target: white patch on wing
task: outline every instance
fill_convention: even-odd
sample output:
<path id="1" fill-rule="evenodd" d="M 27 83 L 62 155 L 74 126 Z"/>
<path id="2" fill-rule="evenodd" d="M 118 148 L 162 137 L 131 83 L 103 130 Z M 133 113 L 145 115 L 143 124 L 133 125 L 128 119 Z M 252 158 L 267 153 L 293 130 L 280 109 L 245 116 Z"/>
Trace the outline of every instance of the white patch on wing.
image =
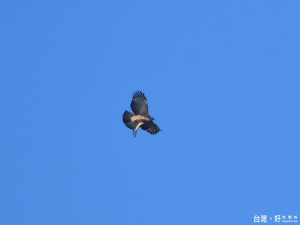
<path id="1" fill-rule="evenodd" d="M 136 115 L 130 118 L 131 122 L 134 122 L 138 120 L 144 120 L 149 121 L 149 119 L 141 115 Z"/>

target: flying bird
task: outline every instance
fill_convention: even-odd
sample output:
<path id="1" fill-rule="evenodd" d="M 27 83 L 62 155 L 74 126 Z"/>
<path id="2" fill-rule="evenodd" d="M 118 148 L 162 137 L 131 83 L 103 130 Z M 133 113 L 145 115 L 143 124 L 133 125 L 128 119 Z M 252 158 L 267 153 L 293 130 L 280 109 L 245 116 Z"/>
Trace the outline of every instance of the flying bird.
<path id="1" fill-rule="evenodd" d="M 149 115 L 148 109 L 148 105 L 147 100 L 143 92 L 139 91 L 136 91 L 133 95 L 132 101 L 131 104 L 131 108 L 134 113 L 134 114 L 126 110 L 125 111 L 123 115 L 123 121 L 125 125 L 129 128 L 133 130 L 133 136 L 136 137 L 137 131 L 139 127 L 153 135 L 156 134 L 162 130 L 153 122 L 154 118 Z"/>

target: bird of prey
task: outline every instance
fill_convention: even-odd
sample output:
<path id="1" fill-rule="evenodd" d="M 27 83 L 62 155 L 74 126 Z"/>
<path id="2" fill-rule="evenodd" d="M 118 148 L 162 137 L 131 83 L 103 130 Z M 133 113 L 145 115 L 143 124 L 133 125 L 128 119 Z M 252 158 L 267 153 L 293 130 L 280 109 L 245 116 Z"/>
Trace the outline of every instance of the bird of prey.
<path id="1" fill-rule="evenodd" d="M 125 125 L 129 128 L 133 130 L 133 136 L 136 137 L 137 131 L 139 127 L 153 135 L 156 134 L 162 130 L 153 122 L 154 118 L 149 115 L 148 109 L 148 105 L 147 100 L 143 92 L 139 91 L 136 91 L 133 95 L 132 101 L 131 104 L 131 108 L 134 113 L 134 114 L 126 110 L 125 111 L 123 115 L 123 121 Z"/>

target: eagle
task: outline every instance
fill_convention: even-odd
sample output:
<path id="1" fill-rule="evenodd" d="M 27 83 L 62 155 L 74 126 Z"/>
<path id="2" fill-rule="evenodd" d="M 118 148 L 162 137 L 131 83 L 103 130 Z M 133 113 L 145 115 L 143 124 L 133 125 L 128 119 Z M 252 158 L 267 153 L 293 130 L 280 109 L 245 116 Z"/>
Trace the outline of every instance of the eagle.
<path id="1" fill-rule="evenodd" d="M 136 91 L 133 95 L 131 105 L 130 105 L 132 110 L 134 114 L 126 110 L 123 114 L 123 121 L 125 125 L 129 128 L 133 130 L 133 136 L 136 137 L 137 131 L 139 127 L 140 127 L 148 132 L 152 135 L 156 134 L 162 130 L 153 122 L 154 118 L 149 115 L 148 109 L 148 105 L 146 97 L 144 93 L 140 91 Z"/>

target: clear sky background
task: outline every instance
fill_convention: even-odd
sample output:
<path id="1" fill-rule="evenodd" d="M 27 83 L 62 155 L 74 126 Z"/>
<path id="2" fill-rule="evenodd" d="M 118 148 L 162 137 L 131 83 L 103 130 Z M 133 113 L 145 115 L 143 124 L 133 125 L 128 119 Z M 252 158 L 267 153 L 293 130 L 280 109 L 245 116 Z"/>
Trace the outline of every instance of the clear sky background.
<path id="1" fill-rule="evenodd" d="M 1 100 L 0 121 L 0 225 L 192 225 L 253 224 L 254 215 L 300 215 L 300 167 L 299 162 L 300 136 L 300 2 L 279 0 L 225 1 L 58 1 L 1 1 L 0 6 L 0 23 L 1 27 L 0 46 L 0 96 Z M 132 94 L 138 90 L 144 91 L 148 99 L 150 113 L 163 131 L 154 136 L 140 130 L 134 139 L 131 130 L 125 127 L 121 120 L 124 110 L 129 110 Z"/>

